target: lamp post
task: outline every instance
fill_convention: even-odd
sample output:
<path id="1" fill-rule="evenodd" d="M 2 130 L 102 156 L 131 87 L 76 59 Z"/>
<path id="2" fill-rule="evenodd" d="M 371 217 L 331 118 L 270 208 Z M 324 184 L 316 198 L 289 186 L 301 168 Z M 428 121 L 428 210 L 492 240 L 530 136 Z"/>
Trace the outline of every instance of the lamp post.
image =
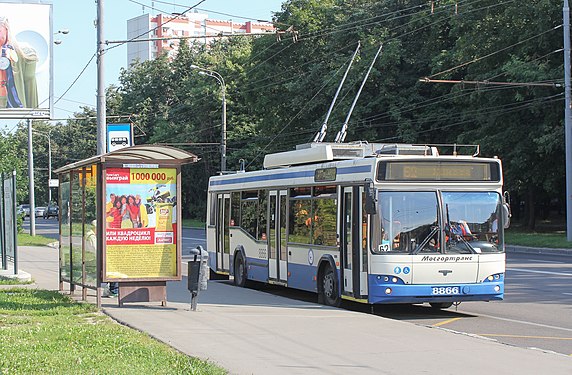
<path id="1" fill-rule="evenodd" d="M 51 134 L 50 134 L 52 129 L 50 129 L 47 134 L 45 133 L 34 130 L 34 133 L 41 135 L 47 138 L 48 140 L 48 206 L 51 204 L 52 200 L 51 188 L 50 186 L 52 166 L 51 153 Z"/>
<path id="2" fill-rule="evenodd" d="M 60 34 L 64 34 L 65 35 L 69 34 L 69 29 L 61 29 L 54 33 L 54 35 Z M 62 41 L 58 39 L 53 40 L 54 44 L 58 45 L 62 43 Z"/>
<path id="3" fill-rule="evenodd" d="M 190 65 L 191 69 L 199 70 L 199 74 L 206 75 L 215 78 L 221 86 L 222 92 L 222 120 L 221 143 L 221 174 L 226 171 L 226 152 L 227 148 L 226 121 L 226 88 L 224 80 L 222 76 L 218 72 L 200 67 L 195 65 Z"/>

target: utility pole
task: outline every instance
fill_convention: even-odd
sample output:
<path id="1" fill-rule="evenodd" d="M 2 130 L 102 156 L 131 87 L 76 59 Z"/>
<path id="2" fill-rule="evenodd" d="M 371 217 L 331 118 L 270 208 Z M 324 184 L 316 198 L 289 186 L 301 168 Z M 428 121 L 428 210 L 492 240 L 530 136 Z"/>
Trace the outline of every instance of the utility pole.
<path id="1" fill-rule="evenodd" d="M 100 155 L 105 153 L 106 147 L 105 131 L 106 123 L 106 103 L 104 77 L 104 21 L 103 17 L 104 9 L 104 0 L 97 0 L 97 79 L 97 154 Z"/>
<path id="2" fill-rule="evenodd" d="M 35 237 L 35 214 L 34 177 L 34 164 L 33 157 L 32 134 L 32 120 L 27 118 L 28 134 L 28 167 L 29 189 L 30 223 L 30 235 Z"/>
<path id="3" fill-rule="evenodd" d="M 566 201 L 567 241 L 572 241 L 572 135 L 571 112 L 571 92 L 570 71 L 571 67 L 570 58 L 570 12 L 568 0 L 564 0 L 563 13 L 564 57 L 565 98 L 564 124 L 565 132 L 565 146 L 566 168 Z"/>

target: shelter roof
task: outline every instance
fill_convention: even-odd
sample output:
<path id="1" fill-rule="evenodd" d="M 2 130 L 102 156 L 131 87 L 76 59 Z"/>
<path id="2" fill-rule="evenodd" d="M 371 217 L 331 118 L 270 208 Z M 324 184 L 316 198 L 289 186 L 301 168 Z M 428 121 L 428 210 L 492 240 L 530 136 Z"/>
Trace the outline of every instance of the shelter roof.
<path id="1" fill-rule="evenodd" d="M 168 146 L 145 144 L 124 148 L 100 155 L 69 164 L 54 171 L 56 173 L 63 173 L 75 169 L 99 163 L 120 162 L 132 162 L 151 163 L 149 162 L 183 164 L 198 162 L 199 158 L 195 155 L 186 151 Z"/>

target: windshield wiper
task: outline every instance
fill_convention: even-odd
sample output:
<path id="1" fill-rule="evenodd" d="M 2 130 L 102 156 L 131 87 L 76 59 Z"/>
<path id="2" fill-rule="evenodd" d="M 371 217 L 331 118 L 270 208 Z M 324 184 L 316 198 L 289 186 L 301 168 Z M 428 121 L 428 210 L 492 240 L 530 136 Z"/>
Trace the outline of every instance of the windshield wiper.
<path id="1" fill-rule="evenodd" d="M 438 231 L 440 226 L 436 225 L 434 226 L 433 226 L 431 231 L 423 240 L 410 254 L 414 255 L 419 253 L 429 242 L 432 238 Z"/>
<path id="2" fill-rule="evenodd" d="M 465 239 L 463 235 L 457 235 L 455 236 L 461 239 L 461 240 L 467 247 L 472 253 L 476 254 L 478 253 L 474 247 Z"/>

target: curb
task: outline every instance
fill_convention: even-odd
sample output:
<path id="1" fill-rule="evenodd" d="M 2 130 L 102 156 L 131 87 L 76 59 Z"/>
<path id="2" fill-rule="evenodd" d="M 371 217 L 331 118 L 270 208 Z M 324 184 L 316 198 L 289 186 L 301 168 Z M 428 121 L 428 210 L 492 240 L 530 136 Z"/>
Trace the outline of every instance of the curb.
<path id="1" fill-rule="evenodd" d="M 505 250 L 506 248 L 506 253 L 534 254 L 547 255 L 570 256 L 572 256 L 572 249 L 554 248 L 541 248 L 521 246 L 511 245 L 506 245 Z"/>

